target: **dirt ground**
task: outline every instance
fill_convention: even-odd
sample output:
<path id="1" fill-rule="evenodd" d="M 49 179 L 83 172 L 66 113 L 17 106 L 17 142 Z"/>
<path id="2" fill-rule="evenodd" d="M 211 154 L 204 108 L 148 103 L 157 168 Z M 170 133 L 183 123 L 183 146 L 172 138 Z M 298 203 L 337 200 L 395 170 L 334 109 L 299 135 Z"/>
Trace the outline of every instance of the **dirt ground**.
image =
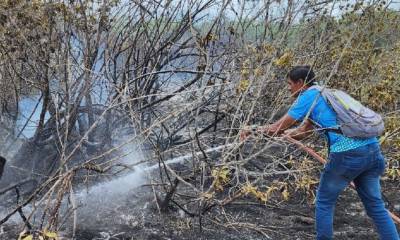
<path id="1" fill-rule="evenodd" d="M 171 239 L 206 239 L 215 240 L 223 239 L 232 240 L 247 239 L 252 240 L 258 239 L 301 240 L 314 239 L 314 212 L 313 205 L 308 203 L 294 200 L 277 204 L 262 204 L 252 201 L 237 201 L 223 209 L 215 208 L 202 218 L 200 230 L 199 218 L 190 218 L 182 211 L 177 208 L 173 208 L 167 213 L 162 214 L 158 213 L 152 192 L 142 188 L 143 191 L 130 194 L 122 201 L 100 206 L 91 206 L 89 214 L 83 210 L 79 220 L 76 239 L 82 240 L 121 239 L 166 240 Z M 365 240 L 378 238 L 372 222 L 366 215 L 355 191 L 349 188 L 343 192 L 338 201 L 335 216 L 334 225 L 335 239 L 360 239 Z M 400 204 L 399 190 L 399 183 L 392 182 L 383 184 L 384 192 L 392 204 Z M 20 225 L 9 223 L 1 227 L 0 240 L 15 239 L 20 230 Z M 67 228 L 59 234 L 65 236 L 69 234 L 71 229 Z M 67 236 L 59 239 L 69 239 Z M 68 222 L 65 226 L 71 226 Z"/>

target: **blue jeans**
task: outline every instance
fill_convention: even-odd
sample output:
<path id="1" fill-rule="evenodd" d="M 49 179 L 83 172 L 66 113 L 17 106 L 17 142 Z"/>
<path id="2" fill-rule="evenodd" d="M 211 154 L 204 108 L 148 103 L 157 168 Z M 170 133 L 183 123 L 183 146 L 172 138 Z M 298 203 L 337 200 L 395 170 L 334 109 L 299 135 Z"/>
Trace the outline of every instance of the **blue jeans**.
<path id="1" fill-rule="evenodd" d="M 340 193 L 353 181 L 356 187 L 357 192 L 366 210 L 368 216 L 372 218 L 379 234 L 381 240 L 400 240 L 394 223 L 387 211 L 381 196 L 380 177 L 384 172 L 385 168 L 385 161 L 378 143 L 375 143 L 359 147 L 355 149 L 343 152 L 329 154 L 329 161 L 326 165 L 321 177 L 317 193 L 316 204 L 316 231 L 318 240 L 330 240 L 333 236 L 333 214 L 337 199 Z"/>

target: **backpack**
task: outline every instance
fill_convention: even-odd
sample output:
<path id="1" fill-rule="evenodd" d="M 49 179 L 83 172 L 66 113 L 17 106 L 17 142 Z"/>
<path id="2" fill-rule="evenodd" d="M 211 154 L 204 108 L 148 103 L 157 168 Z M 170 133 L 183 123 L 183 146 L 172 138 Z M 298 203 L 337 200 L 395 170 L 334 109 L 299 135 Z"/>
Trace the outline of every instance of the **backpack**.
<path id="1" fill-rule="evenodd" d="M 380 136 L 384 130 L 384 122 L 381 116 L 372 110 L 366 107 L 346 93 L 340 90 L 332 89 L 315 85 L 308 89 L 315 89 L 319 91 L 321 95 L 333 109 L 336 113 L 339 126 L 335 131 L 339 130 L 344 136 L 355 138 L 368 138 Z"/>

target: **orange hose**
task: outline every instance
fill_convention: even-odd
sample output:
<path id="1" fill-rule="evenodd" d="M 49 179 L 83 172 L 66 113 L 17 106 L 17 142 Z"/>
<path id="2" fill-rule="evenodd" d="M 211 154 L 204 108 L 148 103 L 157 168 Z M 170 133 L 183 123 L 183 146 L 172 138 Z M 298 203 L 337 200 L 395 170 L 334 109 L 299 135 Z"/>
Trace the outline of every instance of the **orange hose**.
<path id="1" fill-rule="evenodd" d="M 306 146 L 302 143 L 300 141 L 296 140 L 289 136 L 285 136 L 285 140 L 286 139 L 291 142 L 298 146 L 298 147 L 302 149 L 318 160 L 319 162 L 323 164 L 327 163 L 327 161 L 318 154 L 312 149 Z M 393 213 L 388 210 L 389 214 L 392 218 L 394 222 L 400 225 L 400 218 Z M 355 184 L 352 182 L 350 182 L 350 186 L 354 189 L 356 188 Z"/>

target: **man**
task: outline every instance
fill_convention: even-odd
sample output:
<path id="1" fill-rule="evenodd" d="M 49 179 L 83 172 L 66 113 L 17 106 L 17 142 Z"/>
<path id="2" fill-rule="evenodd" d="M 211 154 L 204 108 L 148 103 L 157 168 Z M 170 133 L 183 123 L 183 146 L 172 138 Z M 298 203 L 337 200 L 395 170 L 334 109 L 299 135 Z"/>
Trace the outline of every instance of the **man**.
<path id="1" fill-rule="evenodd" d="M 380 175 L 384 174 L 385 162 L 377 138 L 359 139 L 346 137 L 337 131 L 324 131 L 329 144 L 329 161 L 322 172 L 317 192 L 315 213 L 316 219 L 316 231 L 318 240 L 333 238 L 333 214 L 337 199 L 340 193 L 353 181 L 356 187 L 357 192 L 363 203 L 368 215 L 373 219 L 381 239 L 386 240 L 400 240 L 393 221 L 386 210 L 381 196 L 380 181 Z M 310 134 L 316 125 L 321 129 L 331 129 L 337 126 L 337 119 L 336 114 L 332 108 L 321 95 L 317 89 L 308 89 L 315 83 L 315 74 L 309 66 L 295 66 L 288 74 L 288 86 L 293 97 L 297 98 L 287 113 L 279 120 L 273 124 L 257 128 L 259 132 L 270 135 L 284 134 L 299 140 Z M 244 130 L 241 134 L 241 140 L 251 133 Z M 294 129 L 288 129 L 300 121 L 300 126 Z"/>

